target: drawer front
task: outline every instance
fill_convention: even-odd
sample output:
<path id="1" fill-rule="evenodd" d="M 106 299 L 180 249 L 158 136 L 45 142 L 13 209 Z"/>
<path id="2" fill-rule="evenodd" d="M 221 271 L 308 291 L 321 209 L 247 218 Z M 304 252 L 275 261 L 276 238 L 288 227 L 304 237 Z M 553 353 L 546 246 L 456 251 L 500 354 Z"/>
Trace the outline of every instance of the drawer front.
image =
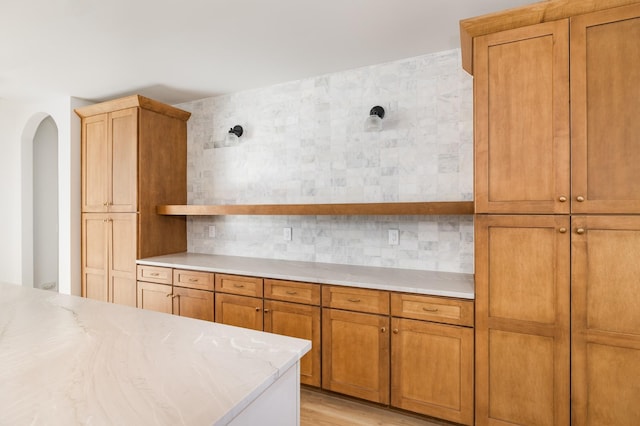
<path id="1" fill-rule="evenodd" d="M 215 274 L 215 291 L 240 295 L 259 297 L 263 297 L 263 282 L 262 278 L 250 277 L 234 275 L 220 274 Z"/>
<path id="2" fill-rule="evenodd" d="M 173 282 L 174 286 L 190 288 L 202 290 L 213 291 L 214 289 L 214 273 L 177 269 L 173 271 Z"/>
<path id="3" fill-rule="evenodd" d="M 440 297 L 428 296 L 409 294 L 393 293 L 391 296 L 391 312 L 392 316 L 406 318 L 424 320 L 457 325 L 474 327 L 474 305 L 473 301 Z"/>
<path id="4" fill-rule="evenodd" d="M 264 298 L 313 305 L 320 305 L 320 285 L 316 284 L 278 280 L 268 279 L 264 279 Z"/>
<path id="5" fill-rule="evenodd" d="M 143 265 L 137 265 L 137 280 L 141 281 L 157 283 L 166 284 L 172 284 L 172 268 L 164 267 L 158 267 Z"/>
<path id="6" fill-rule="evenodd" d="M 389 292 L 385 291 L 336 286 L 324 286 L 322 293 L 323 306 L 328 307 L 347 310 L 388 315 L 389 313 Z"/>

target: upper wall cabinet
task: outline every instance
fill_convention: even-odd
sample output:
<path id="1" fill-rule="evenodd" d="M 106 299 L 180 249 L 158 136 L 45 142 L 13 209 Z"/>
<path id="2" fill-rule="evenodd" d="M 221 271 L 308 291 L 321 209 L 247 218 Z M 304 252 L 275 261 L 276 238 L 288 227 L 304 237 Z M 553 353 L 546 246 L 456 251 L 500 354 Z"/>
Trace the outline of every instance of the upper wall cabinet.
<path id="1" fill-rule="evenodd" d="M 640 213 L 640 120 L 638 116 L 640 109 L 640 4 L 574 17 L 571 21 L 571 99 L 572 169 L 572 211 L 576 213 Z"/>
<path id="2" fill-rule="evenodd" d="M 136 212 L 138 207 L 137 202 L 137 151 L 138 129 L 138 108 L 129 108 L 123 110 L 95 115 L 83 120 L 82 131 L 82 212 Z"/>
<path id="3" fill-rule="evenodd" d="M 636 115 L 640 107 L 638 85 L 640 79 L 640 4 L 636 4 L 474 38 L 475 173 L 476 213 L 639 213 L 640 209 L 640 123 Z"/>
<path id="4" fill-rule="evenodd" d="M 569 46 L 568 41 L 569 27 L 567 19 L 558 21 L 501 32 L 474 39 L 475 180 L 475 213 L 568 213 L 570 192 L 569 177 L 570 146 L 569 133 Z"/>

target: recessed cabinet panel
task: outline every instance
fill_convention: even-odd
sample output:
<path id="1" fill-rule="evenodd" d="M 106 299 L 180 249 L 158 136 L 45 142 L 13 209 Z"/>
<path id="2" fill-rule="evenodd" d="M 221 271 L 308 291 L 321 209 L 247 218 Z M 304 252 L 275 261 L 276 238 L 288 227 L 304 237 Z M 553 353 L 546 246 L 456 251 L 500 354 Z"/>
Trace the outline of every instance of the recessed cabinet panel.
<path id="1" fill-rule="evenodd" d="M 131 108 L 114 112 L 109 115 L 110 119 L 112 169 L 110 175 L 110 211 L 117 212 L 137 212 L 137 170 L 138 134 L 137 121 L 138 108 Z"/>
<path id="2" fill-rule="evenodd" d="M 638 115 L 640 104 L 638 85 L 640 78 L 640 17 L 640 4 L 581 16 L 571 18 L 571 69 L 573 194 L 572 211 L 578 213 L 640 213 L 640 145 L 640 121 Z"/>
<path id="3" fill-rule="evenodd" d="M 108 138 L 108 125 L 107 114 L 102 114 L 84 119 L 82 129 L 83 134 L 82 153 L 82 212 L 106 212 L 108 197 L 107 191 L 109 149 Z"/>
<path id="4" fill-rule="evenodd" d="M 475 41 L 474 105 L 475 109 L 475 193 L 476 213 L 569 213 L 569 92 L 567 82 L 569 73 L 568 26 L 567 19 L 480 37 Z"/>
<path id="5" fill-rule="evenodd" d="M 151 310 L 159 312 L 171 314 L 172 312 L 172 286 L 170 285 L 144 282 L 137 282 L 137 307 L 142 309 Z"/>
<path id="6" fill-rule="evenodd" d="M 132 306 L 136 306 L 136 253 L 137 215 L 134 213 L 121 213 L 117 214 L 108 214 L 107 225 L 110 229 L 109 255 L 110 263 L 109 274 L 111 282 L 110 289 L 111 293 L 110 302 Z"/>
<path id="7" fill-rule="evenodd" d="M 201 290 L 178 287 L 174 285 L 173 290 L 173 313 L 176 315 L 210 321 L 214 321 L 214 292 Z"/>
<path id="8" fill-rule="evenodd" d="M 228 294 L 218 293 L 215 296 L 215 321 L 229 325 L 263 331 L 263 300 L 258 298 Z"/>
<path id="9" fill-rule="evenodd" d="M 486 254 L 482 252 L 481 256 L 487 256 L 487 289 L 481 291 L 488 296 L 488 317 L 533 322 L 544 324 L 555 324 L 558 319 L 558 298 L 568 304 L 569 296 L 569 277 L 568 273 L 569 257 L 569 219 L 565 217 L 545 217 L 493 216 L 479 218 L 479 232 L 483 233 L 482 241 L 487 241 Z M 563 271 L 558 270 L 563 264 L 567 269 Z"/>
<path id="10" fill-rule="evenodd" d="M 393 406 L 452 421 L 470 425 L 473 421 L 473 347 L 474 333 L 472 328 L 444 325 L 429 322 L 392 318 L 392 354 L 391 363 L 392 373 L 391 402 Z"/>
<path id="11" fill-rule="evenodd" d="M 587 398 L 587 416 L 585 425 L 640 425 L 640 364 L 640 347 L 631 348 L 609 345 L 589 343 L 586 349 L 587 384 L 590 383 Z"/>
<path id="12" fill-rule="evenodd" d="M 491 384 L 489 388 L 489 418 L 511 424 L 554 426 L 554 405 L 556 401 L 554 397 L 554 367 L 556 355 L 553 338 L 520 333 L 491 330 L 489 334 L 489 379 Z M 568 396 L 568 387 L 565 391 Z"/>
<path id="13" fill-rule="evenodd" d="M 321 353 L 320 349 L 321 343 L 321 320 L 320 307 L 283 302 L 264 300 L 264 331 L 294 337 L 310 340 L 312 344 L 311 350 L 301 359 L 300 364 L 301 383 L 313 386 L 320 386 L 321 380 Z"/>
<path id="14" fill-rule="evenodd" d="M 322 358 L 323 372 L 322 387 L 326 389 L 384 404 L 389 403 L 389 317 L 378 315 L 343 311 L 335 309 L 323 309 L 322 347 L 323 353 Z"/>
<path id="15" fill-rule="evenodd" d="M 82 295 L 88 298 L 103 301 L 109 301 L 108 279 L 109 261 L 107 248 L 108 246 L 108 229 L 106 225 L 106 215 L 98 213 L 96 214 L 82 214 L 82 243 Z"/>

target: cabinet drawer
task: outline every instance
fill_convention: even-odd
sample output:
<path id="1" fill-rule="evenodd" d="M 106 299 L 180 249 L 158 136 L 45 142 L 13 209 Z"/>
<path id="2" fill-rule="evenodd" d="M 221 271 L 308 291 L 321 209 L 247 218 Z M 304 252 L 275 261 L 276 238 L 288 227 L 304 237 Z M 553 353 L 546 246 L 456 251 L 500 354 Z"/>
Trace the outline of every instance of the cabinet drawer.
<path id="1" fill-rule="evenodd" d="M 314 305 L 320 305 L 320 285 L 316 284 L 288 281 L 268 279 L 264 279 L 264 297 L 268 299 L 272 299 L 300 303 Z"/>
<path id="2" fill-rule="evenodd" d="M 392 316 L 445 323 L 457 325 L 474 326 L 474 305 L 473 301 L 440 297 L 418 295 L 412 294 L 391 293 L 391 312 Z"/>
<path id="3" fill-rule="evenodd" d="M 162 267 L 158 267 L 143 265 L 137 265 L 137 279 L 141 281 L 157 283 L 166 284 L 172 284 L 172 268 Z"/>
<path id="4" fill-rule="evenodd" d="M 322 292 L 323 306 L 354 311 L 374 313 L 388 315 L 389 313 L 389 292 L 376 290 L 365 289 L 337 286 L 324 286 Z"/>
<path id="5" fill-rule="evenodd" d="M 212 273 L 196 271 L 175 269 L 173 272 L 173 282 L 174 286 L 177 286 L 202 290 L 214 291 L 214 274 Z"/>
<path id="6" fill-rule="evenodd" d="M 250 277 L 234 275 L 220 274 L 215 274 L 215 291 L 220 292 L 257 297 L 263 297 L 263 282 L 262 278 Z"/>

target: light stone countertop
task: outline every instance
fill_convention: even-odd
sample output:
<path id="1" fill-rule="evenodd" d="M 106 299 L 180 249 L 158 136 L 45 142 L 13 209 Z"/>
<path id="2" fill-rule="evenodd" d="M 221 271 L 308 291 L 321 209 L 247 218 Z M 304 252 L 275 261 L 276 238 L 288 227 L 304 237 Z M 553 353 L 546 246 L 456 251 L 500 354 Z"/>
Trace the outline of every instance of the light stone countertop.
<path id="1" fill-rule="evenodd" d="M 0 423 L 10 425 L 71 425 L 80 424 L 103 425 L 149 425 L 215 425 L 226 424 L 299 360 L 312 347 L 309 341 L 101 302 L 34 289 L 0 283 Z"/>
<path id="2" fill-rule="evenodd" d="M 474 299 L 474 274 L 428 271 L 320 263 L 230 256 L 189 253 L 179 253 L 137 260 L 137 264 L 231 274 L 316 283 L 366 288 L 468 299 Z"/>

